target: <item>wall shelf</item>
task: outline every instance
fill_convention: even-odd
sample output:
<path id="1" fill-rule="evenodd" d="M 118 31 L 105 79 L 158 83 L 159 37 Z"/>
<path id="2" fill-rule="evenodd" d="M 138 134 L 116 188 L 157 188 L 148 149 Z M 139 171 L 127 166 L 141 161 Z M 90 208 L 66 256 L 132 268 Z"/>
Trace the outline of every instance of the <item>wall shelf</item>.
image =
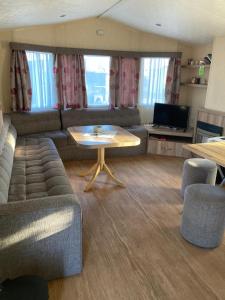
<path id="1" fill-rule="evenodd" d="M 192 69 L 199 68 L 199 67 L 204 66 L 206 68 L 210 68 L 210 65 L 181 65 L 182 68 Z"/>
<path id="2" fill-rule="evenodd" d="M 202 88 L 207 88 L 207 84 L 194 84 L 188 83 L 187 85 L 191 87 Z"/>
<path id="3" fill-rule="evenodd" d="M 201 77 L 197 75 L 197 74 L 199 67 L 204 66 L 206 70 L 207 68 L 207 73 L 202 77 L 204 78 L 208 78 L 208 73 L 210 66 L 211 65 L 203 65 L 197 64 L 199 65 L 182 65 L 181 67 L 189 71 L 192 69 L 194 71 L 195 75 L 194 77 L 193 75 L 190 71 L 189 76 L 191 77 L 187 78 L 187 74 L 189 74 L 185 72 L 185 80 L 184 77 L 180 85 L 182 86 L 186 86 L 194 88 L 202 88 L 206 89 L 207 88 L 207 84 L 208 83 L 204 84 L 191 83 L 192 78 L 195 77 L 197 78 Z"/>
<path id="4" fill-rule="evenodd" d="M 197 88 L 207 88 L 207 84 L 199 84 L 185 83 L 181 83 L 181 86 L 187 86 Z"/>

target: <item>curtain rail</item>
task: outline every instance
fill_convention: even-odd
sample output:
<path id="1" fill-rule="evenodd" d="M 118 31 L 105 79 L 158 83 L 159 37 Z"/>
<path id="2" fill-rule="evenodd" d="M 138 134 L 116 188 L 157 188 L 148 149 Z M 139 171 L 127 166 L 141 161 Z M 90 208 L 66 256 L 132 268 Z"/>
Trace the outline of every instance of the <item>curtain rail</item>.
<path id="1" fill-rule="evenodd" d="M 91 49 L 77 48 L 57 47 L 41 45 L 29 44 L 10 42 L 12 43 L 9 43 L 11 49 L 16 50 L 25 50 L 30 51 L 47 52 L 61 54 L 74 54 L 95 55 L 110 56 L 141 57 L 175 57 L 179 58 L 182 56 L 182 52 L 143 52 L 129 51 L 109 50 Z"/>

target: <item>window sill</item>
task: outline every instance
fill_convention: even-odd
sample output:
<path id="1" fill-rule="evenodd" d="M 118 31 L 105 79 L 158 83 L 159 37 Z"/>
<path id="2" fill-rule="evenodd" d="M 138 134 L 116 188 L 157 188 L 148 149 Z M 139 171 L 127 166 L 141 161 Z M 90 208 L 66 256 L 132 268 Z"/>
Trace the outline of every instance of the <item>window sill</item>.
<path id="1" fill-rule="evenodd" d="M 54 108 L 33 108 L 32 107 L 31 112 L 42 112 L 51 111 L 55 111 L 58 109 Z"/>
<path id="2" fill-rule="evenodd" d="M 154 104 L 152 105 L 143 105 L 139 104 L 138 107 L 140 108 L 153 109 L 154 109 Z"/>
<path id="3" fill-rule="evenodd" d="M 85 109 L 89 110 L 101 110 L 110 109 L 110 105 L 106 105 L 108 106 L 90 106 Z"/>

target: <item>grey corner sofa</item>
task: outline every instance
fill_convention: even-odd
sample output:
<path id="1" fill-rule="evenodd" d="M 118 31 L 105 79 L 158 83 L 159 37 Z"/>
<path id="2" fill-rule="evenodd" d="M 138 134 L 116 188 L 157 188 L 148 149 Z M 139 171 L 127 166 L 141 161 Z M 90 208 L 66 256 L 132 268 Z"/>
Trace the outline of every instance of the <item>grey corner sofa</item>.
<path id="1" fill-rule="evenodd" d="M 127 156 L 143 154 L 147 153 L 147 140 L 148 134 L 146 129 L 140 125 L 140 115 L 138 109 L 127 109 L 106 110 L 105 109 L 97 110 L 92 109 L 88 110 L 73 110 L 73 109 L 61 111 L 32 112 L 30 113 L 12 113 L 10 116 L 19 136 L 37 138 L 42 138 L 44 137 L 51 138 L 55 144 L 62 160 L 70 160 L 93 159 L 97 155 L 95 150 L 91 150 L 79 148 L 74 141 L 69 135 L 67 131 L 67 127 L 75 126 L 94 125 L 105 124 L 118 125 L 123 127 L 141 139 L 141 144 L 135 147 L 113 148 L 106 150 L 106 156 L 110 157 L 113 156 Z"/>
<path id="2" fill-rule="evenodd" d="M 52 279 L 80 273 L 82 268 L 82 236 L 81 211 L 80 206 L 70 184 L 65 172 L 63 164 L 52 140 L 47 138 L 33 138 L 21 137 L 17 138 L 17 132 L 15 128 L 11 123 L 9 116 L 5 115 L 3 125 L 0 132 L 0 279 L 11 278 L 21 275 L 30 274 L 42 276 L 47 279 Z M 38 124 L 39 128 L 45 129 L 45 123 Z M 52 118 L 49 123 L 55 123 Z M 26 130 L 26 124 L 23 130 Z"/>

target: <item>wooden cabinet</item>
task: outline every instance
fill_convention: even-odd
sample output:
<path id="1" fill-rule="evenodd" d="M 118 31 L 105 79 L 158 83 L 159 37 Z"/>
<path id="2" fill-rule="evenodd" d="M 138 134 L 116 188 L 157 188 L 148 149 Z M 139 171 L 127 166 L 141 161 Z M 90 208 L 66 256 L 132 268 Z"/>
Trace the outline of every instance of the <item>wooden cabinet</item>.
<path id="1" fill-rule="evenodd" d="M 158 139 L 150 137 L 148 143 L 148 153 L 151 154 L 156 154 L 161 155 L 172 156 L 188 158 L 190 157 L 190 152 L 183 149 L 183 145 L 187 143 L 173 141 L 163 140 Z"/>
<path id="2" fill-rule="evenodd" d="M 174 130 L 169 128 L 165 128 L 159 127 L 159 128 L 151 126 L 152 125 L 145 125 L 145 127 L 148 131 L 149 135 L 148 144 L 148 153 L 151 154 L 156 154 L 161 155 L 181 157 L 188 158 L 190 157 L 191 153 L 183 148 L 183 145 L 188 143 L 192 143 L 193 135 L 193 130 L 191 129 L 184 132 L 181 130 Z"/>

